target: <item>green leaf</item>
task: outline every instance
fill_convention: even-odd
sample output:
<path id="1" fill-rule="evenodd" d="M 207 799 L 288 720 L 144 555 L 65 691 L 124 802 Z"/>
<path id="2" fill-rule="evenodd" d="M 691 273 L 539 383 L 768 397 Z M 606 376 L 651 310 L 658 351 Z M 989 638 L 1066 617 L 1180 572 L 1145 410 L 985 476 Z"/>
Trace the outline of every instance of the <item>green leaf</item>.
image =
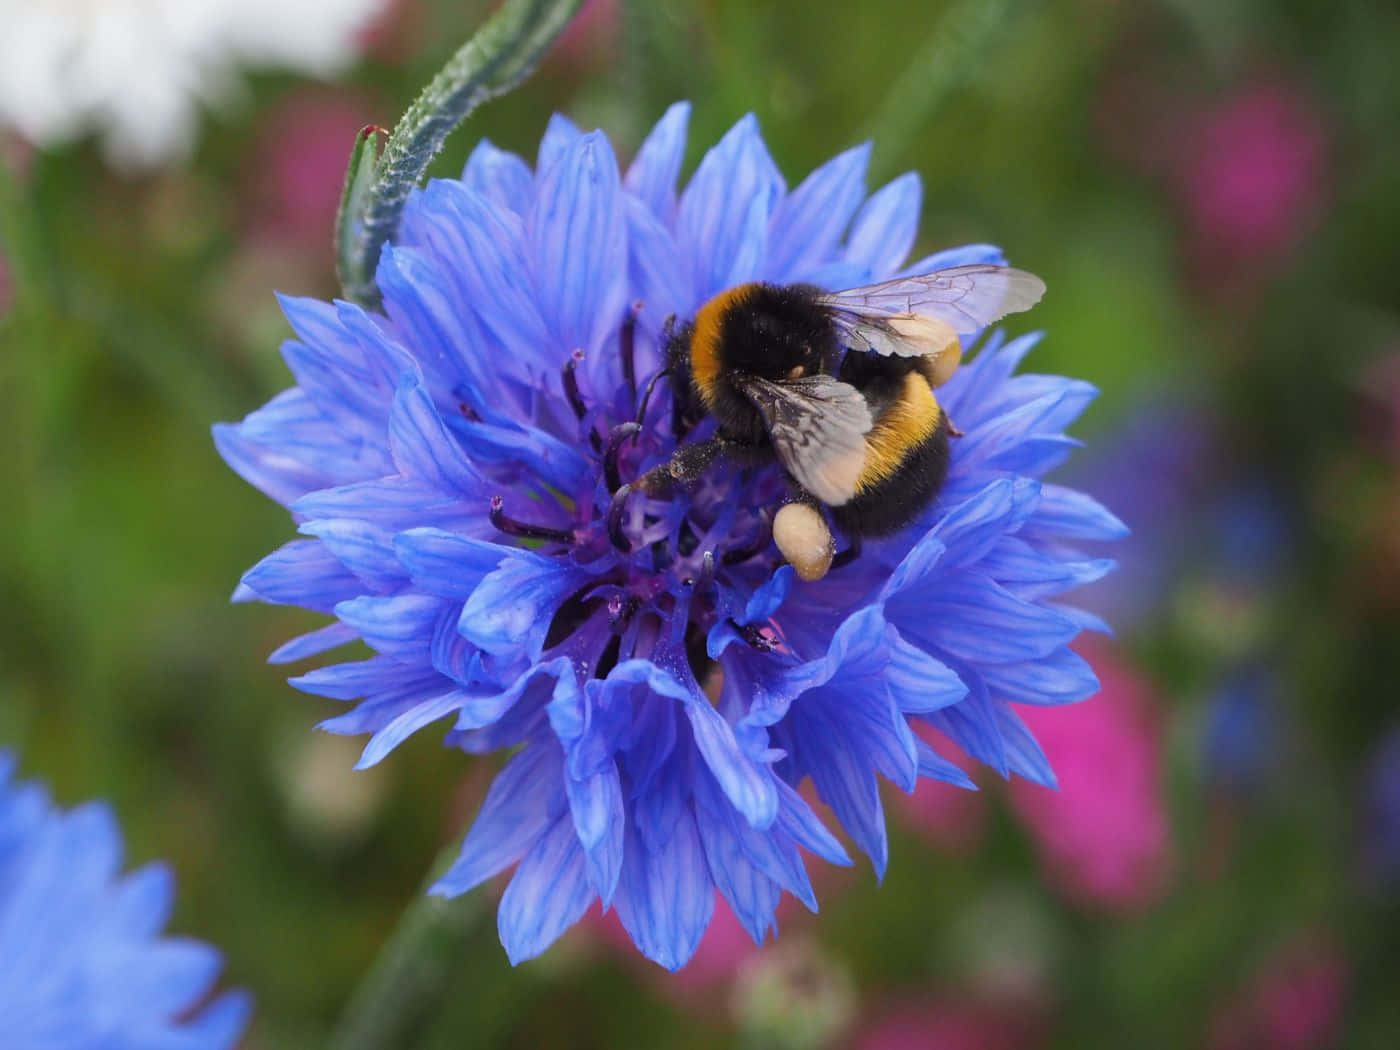
<path id="1" fill-rule="evenodd" d="M 363 227 L 363 219 L 369 208 L 370 193 L 379 169 L 380 147 L 379 136 L 388 134 L 387 130 L 376 125 L 368 125 L 358 133 L 347 170 L 337 215 L 335 232 L 337 256 L 342 265 L 341 278 L 345 278 L 344 263 Z"/>

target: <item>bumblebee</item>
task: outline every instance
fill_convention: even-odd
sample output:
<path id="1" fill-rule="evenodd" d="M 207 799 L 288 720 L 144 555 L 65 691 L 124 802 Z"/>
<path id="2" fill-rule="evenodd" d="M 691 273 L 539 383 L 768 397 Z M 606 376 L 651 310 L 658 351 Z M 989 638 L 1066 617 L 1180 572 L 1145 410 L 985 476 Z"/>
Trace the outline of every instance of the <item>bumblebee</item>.
<path id="1" fill-rule="evenodd" d="M 640 480 L 644 488 L 656 492 L 660 481 L 692 482 L 719 456 L 750 463 L 776 459 L 789 479 L 792 498 L 773 519 L 774 541 L 803 579 L 820 579 L 832 565 L 835 546 L 821 506 L 858 551 L 861 537 L 890 535 L 910 522 L 935 499 L 947 473 L 950 436 L 956 433 L 933 393 L 954 373 L 961 357 L 960 337 L 1037 303 L 1046 288 L 1038 276 L 997 265 L 969 265 L 832 293 L 810 285 L 743 284 L 718 294 L 703 305 L 691 321 L 673 328 L 665 348 L 682 431 L 709 415 L 717 422 L 713 438 L 681 447 L 669 462 Z"/>

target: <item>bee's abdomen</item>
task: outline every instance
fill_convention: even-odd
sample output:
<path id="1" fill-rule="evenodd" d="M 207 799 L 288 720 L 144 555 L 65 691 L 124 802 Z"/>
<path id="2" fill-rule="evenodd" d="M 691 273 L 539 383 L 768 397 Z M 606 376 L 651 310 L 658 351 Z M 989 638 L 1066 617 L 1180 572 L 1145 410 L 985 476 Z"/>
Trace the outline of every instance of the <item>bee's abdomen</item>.
<path id="1" fill-rule="evenodd" d="M 902 393 L 881 413 L 867 437 L 866 458 L 853 499 L 831 510 L 838 525 L 848 532 L 865 535 L 884 535 L 898 530 L 920 513 L 935 497 L 948 471 L 949 437 L 946 419 L 924 376 L 913 370 L 905 378 Z"/>

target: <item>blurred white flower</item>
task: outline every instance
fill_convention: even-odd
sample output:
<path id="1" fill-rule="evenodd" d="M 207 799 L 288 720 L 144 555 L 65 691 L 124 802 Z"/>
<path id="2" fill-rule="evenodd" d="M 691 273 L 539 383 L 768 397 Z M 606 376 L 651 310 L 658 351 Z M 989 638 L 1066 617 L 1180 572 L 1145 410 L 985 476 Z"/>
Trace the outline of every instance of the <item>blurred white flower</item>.
<path id="1" fill-rule="evenodd" d="M 108 162 L 125 169 L 154 167 L 183 159 L 194 145 L 199 104 L 222 101 L 237 87 L 237 67 L 277 67 L 324 77 L 334 74 L 355 56 L 361 34 L 386 0 L 0 0 L 0 127 L 11 128 L 40 147 L 57 144 L 92 130 L 99 133 Z"/>

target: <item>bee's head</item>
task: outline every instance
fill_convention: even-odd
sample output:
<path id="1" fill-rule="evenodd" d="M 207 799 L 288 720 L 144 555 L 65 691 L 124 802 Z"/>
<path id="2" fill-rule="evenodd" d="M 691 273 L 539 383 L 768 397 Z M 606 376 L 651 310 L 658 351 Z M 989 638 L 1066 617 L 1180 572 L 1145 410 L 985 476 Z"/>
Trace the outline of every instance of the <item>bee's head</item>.
<path id="1" fill-rule="evenodd" d="M 828 312 L 815 299 L 815 290 L 802 286 L 780 286 L 752 283 L 739 289 L 726 302 L 719 328 L 718 350 L 725 368 L 742 373 L 777 380 L 815 374 L 822 370 L 823 362 L 831 359 L 834 337 Z"/>

